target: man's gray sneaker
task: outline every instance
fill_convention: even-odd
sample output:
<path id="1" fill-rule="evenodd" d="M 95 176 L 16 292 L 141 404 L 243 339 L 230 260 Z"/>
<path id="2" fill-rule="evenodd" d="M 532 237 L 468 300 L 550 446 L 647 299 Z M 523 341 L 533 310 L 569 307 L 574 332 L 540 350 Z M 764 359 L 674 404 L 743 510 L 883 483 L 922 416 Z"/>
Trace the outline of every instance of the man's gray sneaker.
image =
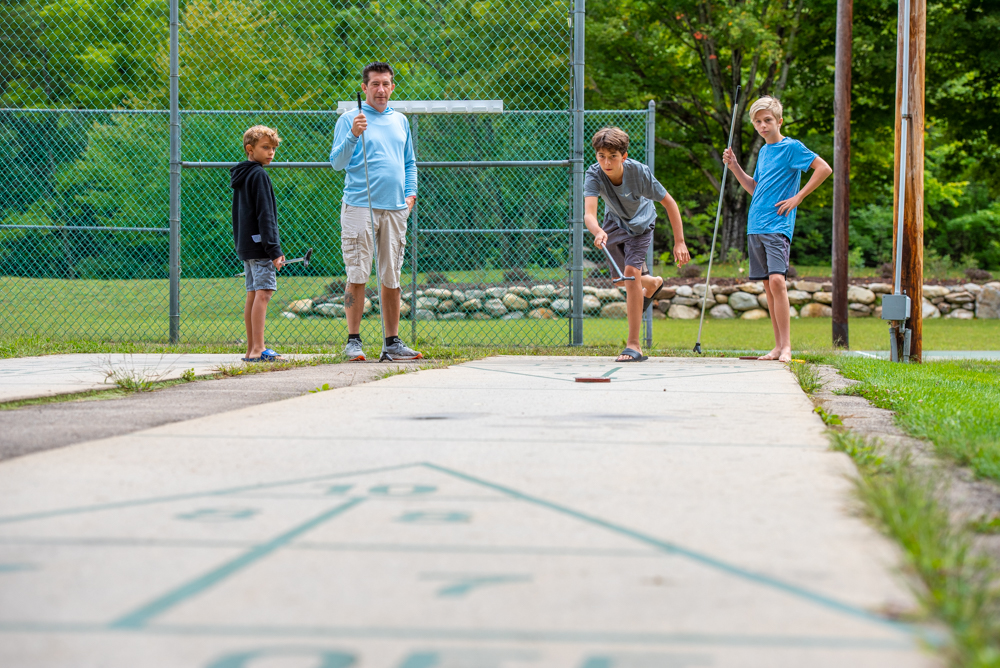
<path id="1" fill-rule="evenodd" d="M 386 346 L 385 351 L 393 360 L 398 360 L 402 361 L 420 359 L 423 357 L 421 353 L 410 348 L 403 344 L 401 340 L 397 340 L 391 346 Z"/>
<path id="2" fill-rule="evenodd" d="M 365 361 L 366 359 L 363 350 L 361 341 L 357 339 L 349 339 L 345 347 L 344 353 L 348 360 L 349 361 Z"/>

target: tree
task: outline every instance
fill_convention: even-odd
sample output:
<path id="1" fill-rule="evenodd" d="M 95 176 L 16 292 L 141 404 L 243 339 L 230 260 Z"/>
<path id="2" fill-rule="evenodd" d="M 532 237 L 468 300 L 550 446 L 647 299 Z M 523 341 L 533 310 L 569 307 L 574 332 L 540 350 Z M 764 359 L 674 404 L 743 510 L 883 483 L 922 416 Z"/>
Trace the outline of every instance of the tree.
<path id="1" fill-rule="evenodd" d="M 752 173 L 762 141 L 743 120 L 750 102 L 764 94 L 783 96 L 797 51 L 797 38 L 802 22 L 809 13 L 803 0 L 758 0 L 711 3 L 706 0 L 625 0 L 624 4 L 607 0 L 591 6 L 588 31 L 588 70 L 592 98 L 618 107 L 624 100 L 634 107 L 643 100 L 654 99 L 658 117 L 657 143 L 669 149 L 668 157 L 686 161 L 718 195 L 722 170 L 721 153 L 728 138 L 731 111 L 735 103 L 739 121 L 732 146 L 741 164 Z M 721 246 L 723 259 L 730 248 L 743 249 L 748 198 L 735 179 L 729 179 L 725 194 Z M 744 86 L 738 99 L 733 99 L 738 84 Z"/>

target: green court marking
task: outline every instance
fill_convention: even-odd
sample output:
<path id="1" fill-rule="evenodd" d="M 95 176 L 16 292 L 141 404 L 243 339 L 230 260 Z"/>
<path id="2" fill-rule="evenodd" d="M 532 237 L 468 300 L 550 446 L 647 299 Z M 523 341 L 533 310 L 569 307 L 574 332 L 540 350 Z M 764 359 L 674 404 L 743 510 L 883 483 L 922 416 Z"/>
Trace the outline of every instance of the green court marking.
<path id="1" fill-rule="evenodd" d="M 602 377 L 610 377 L 614 372 L 619 370 L 623 368 L 619 366 L 619 367 L 612 368 L 612 369 L 603 374 L 602 373 Z"/>
<path id="2" fill-rule="evenodd" d="M 0 524 L 5 524 L 61 516 L 163 503 L 212 496 L 218 496 L 307 483 L 339 478 L 397 470 L 419 466 L 419 462 L 381 467 L 344 473 L 329 474 L 269 483 L 263 483 L 213 490 L 131 500 L 60 509 L 0 517 Z"/>
<path id="3" fill-rule="evenodd" d="M 921 635 L 921 631 L 908 624 L 885 618 L 869 611 L 760 573 L 756 573 L 715 558 L 654 537 L 549 501 L 445 467 L 426 462 L 425 467 L 454 476 L 459 479 L 484 486 L 502 492 L 511 496 L 628 537 L 672 554 L 686 557 L 696 562 L 734 576 L 772 588 L 832 610 L 882 625 L 904 633 Z"/>
<path id="4" fill-rule="evenodd" d="M 243 554 L 112 622 L 109 626 L 113 628 L 141 628 L 161 614 L 210 588 L 239 571 L 267 556 L 303 534 L 358 505 L 365 499 L 361 497 L 351 499 L 324 512 L 310 520 L 276 537 L 268 542 L 254 547 Z"/>
<path id="5" fill-rule="evenodd" d="M 767 648 L 819 648 L 831 650 L 913 650 L 914 643 L 903 639 L 839 636 L 800 636 L 765 634 L 755 635 L 692 633 L 626 632 L 594 630 L 567 631 L 507 628 L 494 629 L 394 627 L 211 625 L 154 624 L 138 628 L 115 627 L 111 629 L 103 624 L 68 622 L 0 622 L 0 634 L 37 633 L 45 634 L 68 633 L 105 635 L 110 631 L 146 636 L 203 637 L 336 638 L 356 641 L 374 639 L 430 641 L 434 640 L 459 641 L 556 642 L 592 644 L 597 643 L 647 645 L 702 645 L 722 647 Z"/>

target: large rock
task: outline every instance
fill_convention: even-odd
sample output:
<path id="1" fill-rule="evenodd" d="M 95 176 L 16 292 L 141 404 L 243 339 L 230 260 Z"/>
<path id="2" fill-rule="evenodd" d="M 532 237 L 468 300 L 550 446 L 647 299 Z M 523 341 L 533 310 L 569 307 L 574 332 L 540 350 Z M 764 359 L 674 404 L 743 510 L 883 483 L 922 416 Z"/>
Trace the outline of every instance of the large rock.
<path id="1" fill-rule="evenodd" d="M 940 318 L 941 314 L 935 305 L 926 299 L 922 299 L 921 318 L 926 319 Z"/>
<path id="2" fill-rule="evenodd" d="M 436 310 L 438 305 L 441 301 L 439 298 L 431 296 L 423 296 L 416 299 L 416 308 L 419 309 Z"/>
<path id="3" fill-rule="evenodd" d="M 716 319 L 732 319 L 736 318 L 736 314 L 732 308 L 727 304 L 718 304 L 708 311 L 709 316 Z"/>
<path id="4" fill-rule="evenodd" d="M 531 288 L 524 286 L 512 286 L 506 291 L 510 294 L 513 294 L 524 298 L 532 296 Z"/>
<path id="5" fill-rule="evenodd" d="M 503 287 L 489 287 L 484 292 L 484 296 L 490 299 L 499 299 L 503 297 L 506 293 L 507 289 Z"/>
<path id="6" fill-rule="evenodd" d="M 549 298 L 556 294 L 556 289 L 554 285 L 548 284 L 531 287 L 531 293 L 534 297 L 543 298 Z"/>
<path id="7" fill-rule="evenodd" d="M 797 318 L 799 317 L 799 313 L 797 309 L 793 306 L 790 306 L 789 314 L 790 318 Z"/>
<path id="8" fill-rule="evenodd" d="M 812 298 L 812 294 L 809 292 L 795 289 L 797 290 L 791 290 L 787 292 L 790 305 L 801 305 L 809 302 Z"/>
<path id="9" fill-rule="evenodd" d="M 667 300 L 673 298 L 676 294 L 676 288 L 672 286 L 667 286 L 665 285 L 660 288 L 659 298 Z"/>
<path id="10" fill-rule="evenodd" d="M 700 318 L 700 311 L 692 307 L 678 304 L 672 304 L 667 314 L 669 318 L 676 319 L 692 320 Z"/>
<path id="11" fill-rule="evenodd" d="M 974 319 L 975 316 L 973 312 L 962 308 L 959 308 L 954 310 L 945 317 L 949 319 L 962 319 L 969 320 Z"/>
<path id="12" fill-rule="evenodd" d="M 680 285 L 675 290 L 675 296 L 686 297 L 690 298 L 694 295 L 694 291 L 692 287 L 687 285 Z"/>
<path id="13" fill-rule="evenodd" d="M 584 285 L 581 291 L 586 295 L 596 295 L 598 291 L 598 288 L 592 286 L 588 286 Z"/>
<path id="14" fill-rule="evenodd" d="M 294 314 L 305 314 L 311 312 L 313 305 L 313 300 L 309 299 L 302 299 L 293 301 L 287 305 L 287 311 L 288 311 Z"/>
<path id="15" fill-rule="evenodd" d="M 460 307 L 462 311 L 469 312 L 473 312 L 482 310 L 483 306 L 483 302 L 479 298 L 475 299 L 470 299 L 462 303 Z"/>
<path id="16" fill-rule="evenodd" d="M 512 292 L 510 292 L 501 299 L 503 305 L 510 311 L 527 311 L 529 306 L 528 301 L 519 295 Z"/>
<path id="17" fill-rule="evenodd" d="M 571 288 L 567 286 L 559 288 L 554 295 L 555 297 L 565 299 L 571 297 Z"/>
<path id="18" fill-rule="evenodd" d="M 469 318 L 473 320 L 491 320 L 492 318 L 490 314 L 482 311 L 476 311 L 469 314 Z"/>
<path id="19" fill-rule="evenodd" d="M 417 309 L 415 312 L 415 316 L 416 320 L 436 320 L 437 318 L 436 314 L 432 311 L 427 309 Z"/>
<path id="20" fill-rule="evenodd" d="M 963 290 L 962 291 L 950 293 L 944 297 L 946 301 L 953 304 L 960 304 L 971 303 L 975 301 L 975 297 L 967 291 Z"/>
<path id="21" fill-rule="evenodd" d="M 671 301 L 672 304 L 682 305 L 689 306 L 701 306 L 702 300 L 698 298 L 693 297 L 689 297 L 675 296 Z"/>
<path id="22" fill-rule="evenodd" d="M 664 313 L 668 312 L 671 305 L 672 300 L 662 299 L 658 303 L 659 310 Z"/>
<path id="23" fill-rule="evenodd" d="M 453 299 L 447 299 L 438 304 L 437 309 L 436 309 L 438 313 L 447 313 L 455 311 L 455 310 L 458 305 Z"/>
<path id="24" fill-rule="evenodd" d="M 945 297 L 949 292 L 947 288 L 943 286 L 929 285 L 923 285 L 922 291 L 923 295 L 929 299 L 932 299 L 938 297 Z"/>
<path id="25" fill-rule="evenodd" d="M 550 306 L 552 310 L 561 315 L 565 315 L 569 313 L 572 305 L 570 300 L 566 299 L 557 299 L 552 302 Z"/>
<path id="26" fill-rule="evenodd" d="M 738 286 L 725 286 L 716 291 L 720 294 L 728 296 L 739 290 Z"/>
<path id="27" fill-rule="evenodd" d="M 444 300 L 452 298 L 452 291 L 447 289 L 428 288 L 423 291 L 424 296 Z"/>
<path id="28" fill-rule="evenodd" d="M 448 312 L 450 313 L 445 313 L 438 316 L 438 320 L 464 320 L 467 316 L 467 314 L 463 312 Z"/>
<path id="29" fill-rule="evenodd" d="M 326 303 L 325 303 L 314 306 L 313 312 L 322 316 L 329 317 L 341 318 L 345 316 L 345 309 L 342 304 Z"/>
<path id="30" fill-rule="evenodd" d="M 472 298 L 467 296 L 463 290 L 452 290 L 451 299 L 457 303 L 455 304 L 462 304 Z"/>
<path id="31" fill-rule="evenodd" d="M 555 319 L 557 316 L 550 308 L 537 308 L 528 312 L 527 317 L 535 319 Z"/>
<path id="32" fill-rule="evenodd" d="M 868 286 L 868 289 L 877 294 L 891 294 L 893 290 L 893 286 L 889 284 L 885 283 L 873 283 Z"/>
<path id="33" fill-rule="evenodd" d="M 483 303 L 483 310 L 490 315 L 494 317 L 500 317 L 507 314 L 507 309 L 500 299 L 489 299 Z"/>
<path id="34" fill-rule="evenodd" d="M 748 282 L 737 286 L 740 291 L 754 295 L 763 293 L 764 291 L 763 282 Z"/>
<path id="35" fill-rule="evenodd" d="M 602 318 L 627 318 L 627 302 L 619 301 L 617 302 L 611 302 L 603 306 L 600 314 Z"/>
<path id="36" fill-rule="evenodd" d="M 485 292 L 483 290 L 473 289 L 468 289 L 463 291 L 464 301 L 468 301 L 470 300 L 477 299 L 481 300 L 485 296 Z"/>
<path id="37" fill-rule="evenodd" d="M 502 316 L 500 320 L 514 320 L 521 319 L 525 318 L 525 314 L 520 311 L 513 311 L 515 312 L 508 313 Z"/>
<path id="38" fill-rule="evenodd" d="M 536 298 L 529 301 L 529 306 L 534 309 L 540 308 L 544 308 L 549 307 L 551 303 L 551 299 L 547 298 Z"/>
<path id="39" fill-rule="evenodd" d="M 605 289 L 598 289 L 598 290 L 595 296 L 603 302 L 616 301 L 621 301 L 625 299 L 624 294 L 616 287 Z"/>
<path id="40" fill-rule="evenodd" d="M 983 319 L 1000 319 L 1000 286 L 994 288 L 992 284 L 987 284 L 981 291 L 976 300 L 976 317 Z"/>
<path id="41" fill-rule="evenodd" d="M 768 312 L 762 309 L 752 309 L 747 311 L 746 311 L 741 315 L 741 319 L 752 320 L 765 319 L 769 318 Z"/>
<path id="42" fill-rule="evenodd" d="M 806 318 L 823 317 L 832 317 L 832 307 L 821 303 L 814 302 L 804 305 L 800 311 L 800 317 Z"/>
<path id="43" fill-rule="evenodd" d="M 982 286 L 975 283 L 967 283 L 960 287 L 966 291 L 976 296 L 982 290 Z"/>
<path id="44" fill-rule="evenodd" d="M 813 301 L 823 304 L 827 304 L 828 305 L 832 304 L 833 294 L 830 292 L 817 292 L 812 295 Z"/>
<path id="45" fill-rule="evenodd" d="M 769 310 L 769 307 L 767 299 L 766 293 L 761 293 L 756 296 L 757 301 L 759 308 Z"/>
<path id="46" fill-rule="evenodd" d="M 742 291 L 730 294 L 728 303 L 730 307 L 736 311 L 746 311 L 758 308 L 759 305 L 755 295 L 759 293 L 750 293 Z"/>
<path id="47" fill-rule="evenodd" d="M 866 305 L 870 305 L 874 303 L 876 299 L 874 292 L 864 287 L 851 285 L 848 289 L 848 302 L 858 303 Z"/>
<path id="48" fill-rule="evenodd" d="M 700 297 L 704 296 L 706 289 L 706 284 L 698 284 L 693 286 L 693 292 L 695 296 Z M 712 285 L 709 289 L 709 301 L 713 300 L 715 295 L 718 291 L 718 286 Z"/>
<path id="49" fill-rule="evenodd" d="M 861 303 L 849 303 L 848 307 L 849 311 L 849 316 L 861 317 L 862 316 L 870 316 L 872 312 L 872 307 Z"/>
<path id="50" fill-rule="evenodd" d="M 409 316 L 411 309 L 411 305 L 409 301 L 401 300 L 400 305 L 400 317 L 405 318 Z"/>
<path id="51" fill-rule="evenodd" d="M 586 313 L 596 313 L 601 307 L 601 302 L 596 296 L 589 294 L 585 294 L 583 297 L 583 311 Z"/>
<path id="52" fill-rule="evenodd" d="M 794 290 L 807 292 L 808 293 L 814 293 L 819 291 L 823 288 L 821 284 L 816 282 L 801 280 L 799 280 L 792 283 Z"/>
<path id="53" fill-rule="evenodd" d="M 721 304 L 727 304 L 729 299 L 728 295 L 719 293 L 715 295 L 715 299 L 716 303 Z"/>

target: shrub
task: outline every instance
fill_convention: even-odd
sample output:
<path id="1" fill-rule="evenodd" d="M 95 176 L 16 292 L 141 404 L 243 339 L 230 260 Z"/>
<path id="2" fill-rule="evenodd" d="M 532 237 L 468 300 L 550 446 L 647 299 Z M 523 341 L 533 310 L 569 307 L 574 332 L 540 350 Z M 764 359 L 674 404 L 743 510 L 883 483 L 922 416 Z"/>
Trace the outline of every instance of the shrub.
<path id="1" fill-rule="evenodd" d="M 688 264 L 680 269 L 679 274 L 682 278 L 697 278 L 701 276 L 702 270 L 700 266 L 695 264 Z"/>

